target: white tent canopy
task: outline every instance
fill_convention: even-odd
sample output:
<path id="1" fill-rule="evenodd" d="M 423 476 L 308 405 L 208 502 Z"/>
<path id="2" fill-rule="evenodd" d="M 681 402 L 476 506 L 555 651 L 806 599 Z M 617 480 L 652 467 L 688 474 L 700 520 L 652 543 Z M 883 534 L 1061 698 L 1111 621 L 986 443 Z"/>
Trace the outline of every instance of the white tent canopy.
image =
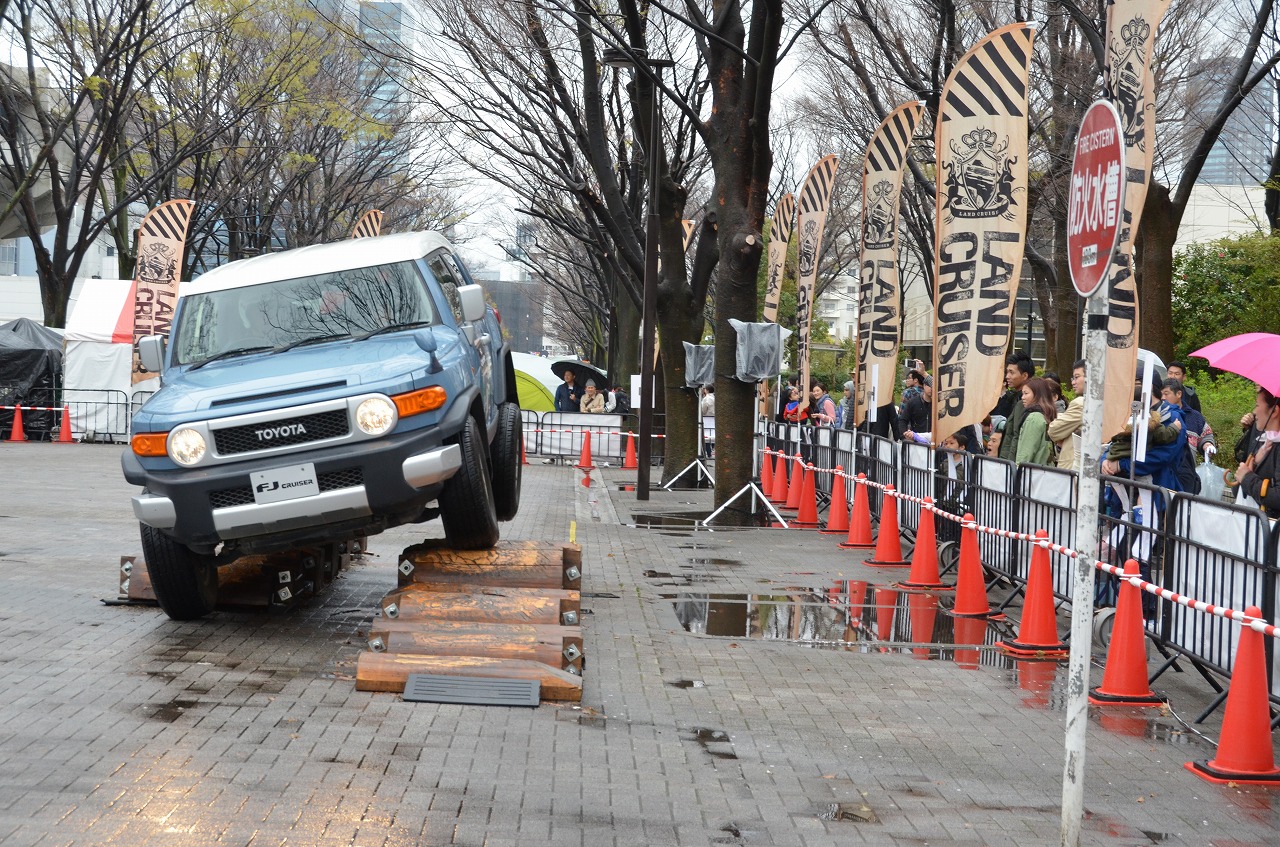
<path id="1" fill-rule="evenodd" d="M 90 280 L 81 287 L 77 297 L 69 304 L 64 365 L 65 402 L 70 407 L 72 436 L 76 438 L 127 437 L 132 409 L 159 386 L 156 379 L 132 384 L 133 284 L 132 280 Z"/>

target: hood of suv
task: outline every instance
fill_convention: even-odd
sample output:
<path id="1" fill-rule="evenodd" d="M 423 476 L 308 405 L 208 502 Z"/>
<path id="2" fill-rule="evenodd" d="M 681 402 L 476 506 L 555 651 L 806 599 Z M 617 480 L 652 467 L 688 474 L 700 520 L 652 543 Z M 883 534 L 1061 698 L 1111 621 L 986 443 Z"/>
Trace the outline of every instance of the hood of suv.
<path id="1" fill-rule="evenodd" d="M 256 353 L 212 362 L 201 367 L 172 368 L 166 371 L 164 385 L 147 402 L 143 412 L 159 417 L 182 416 L 198 413 L 210 417 L 247 413 L 287 405 L 299 405 L 351 394 L 353 386 L 364 386 L 367 390 L 396 393 L 414 388 L 414 376 L 422 376 L 429 359 L 408 333 L 356 341 L 344 340 L 301 347 L 280 353 Z"/>

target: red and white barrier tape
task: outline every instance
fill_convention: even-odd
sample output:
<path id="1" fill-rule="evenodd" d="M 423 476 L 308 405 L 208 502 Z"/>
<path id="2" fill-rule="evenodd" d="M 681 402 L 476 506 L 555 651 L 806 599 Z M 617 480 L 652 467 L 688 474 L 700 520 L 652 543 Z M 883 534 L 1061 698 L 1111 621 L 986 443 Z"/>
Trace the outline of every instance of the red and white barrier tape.
<path id="1" fill-rule="evenodd" d="M 600 435 L 622 437 L 639 437 L 635 432 L 607 431 L 592 431 L 572 429 L 524 429 L 523 433 L 552 433 L 575 434 L 583 434 L 589 432 L 594 435 Z M 652 433 L 651 438 L 666 438 L 665 434 Z"/>
<path id="2" fill-rule="evenodd" d="M 63 411 L 68 408 L 67 406 L 53 407 L 16 405 L 18 406 L 0 405 L 0 409 L 20 409 L 24 411 Z"/>
<path id="3" fill-rule="evenodd" d="M 1000 537 L 1026 541 L 1073 559 L 1079 558 L 1080 552 L 1033 535 L 981 525 L 974 521 L 965 521 L 963 517 L 941 510 L 930 501 L 899 492 L 886 485 L 852 475 L 841 470 L 816 468 L 810 463 L 806 466 L 814 472 L 830 473 L 880 490 L 886 495 L 916 504 L 940 517 L 960 523 L 975 530 Z M 1094 568 L 1116 576 L 1149 593 L 1190 608 L 1235 621 L 1274 638 L 1280 638 L 1280 627 L 1229 608 L 1206 603 L 1157 586 L 1131 574 L 1126 574 L 1121 567 L 1095 561 Z M 767 455 L 781 455 L 789 459 L 803 461 L 800 456 L 788 457 L 785 452 L 772 450 L 766 447 L 763 452 Z"/>

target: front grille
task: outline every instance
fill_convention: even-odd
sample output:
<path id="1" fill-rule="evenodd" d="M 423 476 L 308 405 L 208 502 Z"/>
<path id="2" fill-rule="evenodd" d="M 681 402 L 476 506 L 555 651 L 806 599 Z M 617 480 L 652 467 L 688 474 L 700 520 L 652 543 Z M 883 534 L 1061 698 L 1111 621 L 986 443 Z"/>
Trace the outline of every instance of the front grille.
<path id="1" fill-rule="evenodd" d="M 350 432 L 346 409 L 339 409 L 300 417 L 214 430 L 213 434 L 217 452 L 223 456 L 307 443 L 344 436 Z M 269 439 L 259 438 L 257 432 L 276 431 Z M 289 428 L 282 434 L 279 428 Z"/>
<path id="2" fill-rule="evenodd" d="M 318 489 L 323 492 L 361 486 L 363 482 L 363 472 L 361 467 L 356 467 L 323 473 L 317 476 Z"/>
<path id="3" fill-rule="evenodd" d="M 363 472 L 361 467 L 355 467 L 318 474 L 317 479 L 318 489 L 322 492 L 357 487 L 363 484 Z M 251 486 L 240 486 L 208 492 L 211 508 L 219 509 L 249 504 L 255 502 Z"/>

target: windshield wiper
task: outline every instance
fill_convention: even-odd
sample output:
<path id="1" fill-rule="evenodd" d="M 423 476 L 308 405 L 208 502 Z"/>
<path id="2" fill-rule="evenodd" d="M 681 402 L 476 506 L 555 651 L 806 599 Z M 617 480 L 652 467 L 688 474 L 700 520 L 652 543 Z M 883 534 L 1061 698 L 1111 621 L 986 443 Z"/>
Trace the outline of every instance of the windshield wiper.
<path id="1" fill-rule="evenodd" d="M 281 353 L 302 346 L 351 337 L 350 333 L 343 332 L 304 338 L 290 343 L 273 348 L 273 353 Z"/>
<path id="2" fill-rule="evenodd" d="M 415 321 L 394 324 L 371 331 L 355 337 L 355 341 L 361 341 L 376 335 L 423 326 L 428 326 L 432 325 L 432 321 L 423 320 Z"/>
<path id="3" fill-rule="evenodd" d="M 259 352 L 269 351 L 274 348 L 266 344 L 266 346 L 255 346 L 234 348 L 217 354 L 200 361 L 193 365 L 189 370 L 194 370 L 215 361 L 236 356 Z"/>

